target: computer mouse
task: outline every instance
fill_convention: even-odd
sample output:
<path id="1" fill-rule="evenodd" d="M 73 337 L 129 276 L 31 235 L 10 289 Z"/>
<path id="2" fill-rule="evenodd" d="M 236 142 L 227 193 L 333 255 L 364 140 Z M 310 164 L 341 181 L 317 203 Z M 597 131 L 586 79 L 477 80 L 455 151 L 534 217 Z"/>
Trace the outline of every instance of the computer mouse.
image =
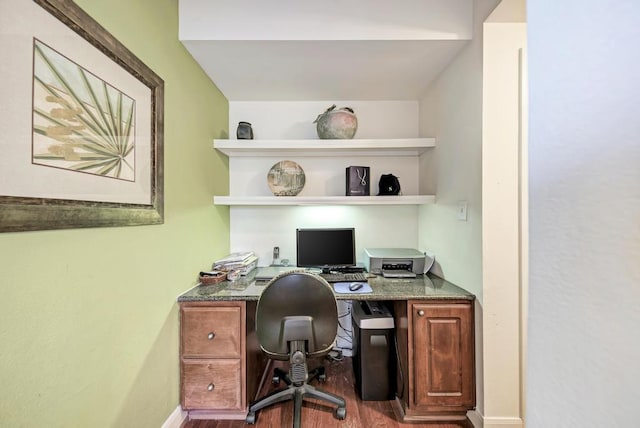
<path id="1" fill-rule="evenodd" d="M 363 283 L 357 282 L 353 282 L 355 283 L 351 283 L 348 288 L 349 288 L 350 291 L 356 291 L 362 288 L 363 287 Z"/>

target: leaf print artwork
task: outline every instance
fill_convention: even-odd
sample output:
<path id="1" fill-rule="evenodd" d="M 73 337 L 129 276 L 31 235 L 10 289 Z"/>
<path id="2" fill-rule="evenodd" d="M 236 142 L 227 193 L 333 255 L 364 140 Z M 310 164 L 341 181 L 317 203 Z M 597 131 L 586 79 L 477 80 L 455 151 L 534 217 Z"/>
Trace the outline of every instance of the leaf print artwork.
<path id="1" fill-rule="evenodd" d="M 32 160 L 33 164 L 64 169 L 135 182 L 135 101 L 130 97 L 38 40 L 34 38 L 33 111 L 33 137 Z"/>

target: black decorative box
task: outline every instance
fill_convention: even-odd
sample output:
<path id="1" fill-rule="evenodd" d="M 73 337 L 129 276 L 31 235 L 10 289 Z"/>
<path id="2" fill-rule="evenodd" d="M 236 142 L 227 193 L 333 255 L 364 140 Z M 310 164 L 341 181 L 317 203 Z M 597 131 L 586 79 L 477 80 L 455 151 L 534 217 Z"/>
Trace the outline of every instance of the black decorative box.
<path id="1" fill-rule="evenodd" d="M 350 166 L 346 168 L 346 196 L 370 196 L 370 168 L 363 166 Z"/>

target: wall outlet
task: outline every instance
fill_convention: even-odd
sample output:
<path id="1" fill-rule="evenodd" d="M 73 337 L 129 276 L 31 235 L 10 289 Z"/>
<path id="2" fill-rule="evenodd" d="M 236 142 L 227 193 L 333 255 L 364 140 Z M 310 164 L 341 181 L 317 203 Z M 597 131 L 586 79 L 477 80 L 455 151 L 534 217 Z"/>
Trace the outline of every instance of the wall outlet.
<path id="1" fill-rule="evenodd" d="M 457 211 L 457 216 L 459 221 L 467 221 L 467 201 L 460 201 L 458 202 Z"/>

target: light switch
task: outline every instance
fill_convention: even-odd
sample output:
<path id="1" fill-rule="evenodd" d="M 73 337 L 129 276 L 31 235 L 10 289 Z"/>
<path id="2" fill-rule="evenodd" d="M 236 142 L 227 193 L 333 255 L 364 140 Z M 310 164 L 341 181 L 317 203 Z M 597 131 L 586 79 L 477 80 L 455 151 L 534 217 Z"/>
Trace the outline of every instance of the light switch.
<path id="1" fill-rule="evenodd" d="M 467 221 L 467 201 L 459 201 L 458 203 L 457 212 L 458 220 L 463 221 Z"/>

